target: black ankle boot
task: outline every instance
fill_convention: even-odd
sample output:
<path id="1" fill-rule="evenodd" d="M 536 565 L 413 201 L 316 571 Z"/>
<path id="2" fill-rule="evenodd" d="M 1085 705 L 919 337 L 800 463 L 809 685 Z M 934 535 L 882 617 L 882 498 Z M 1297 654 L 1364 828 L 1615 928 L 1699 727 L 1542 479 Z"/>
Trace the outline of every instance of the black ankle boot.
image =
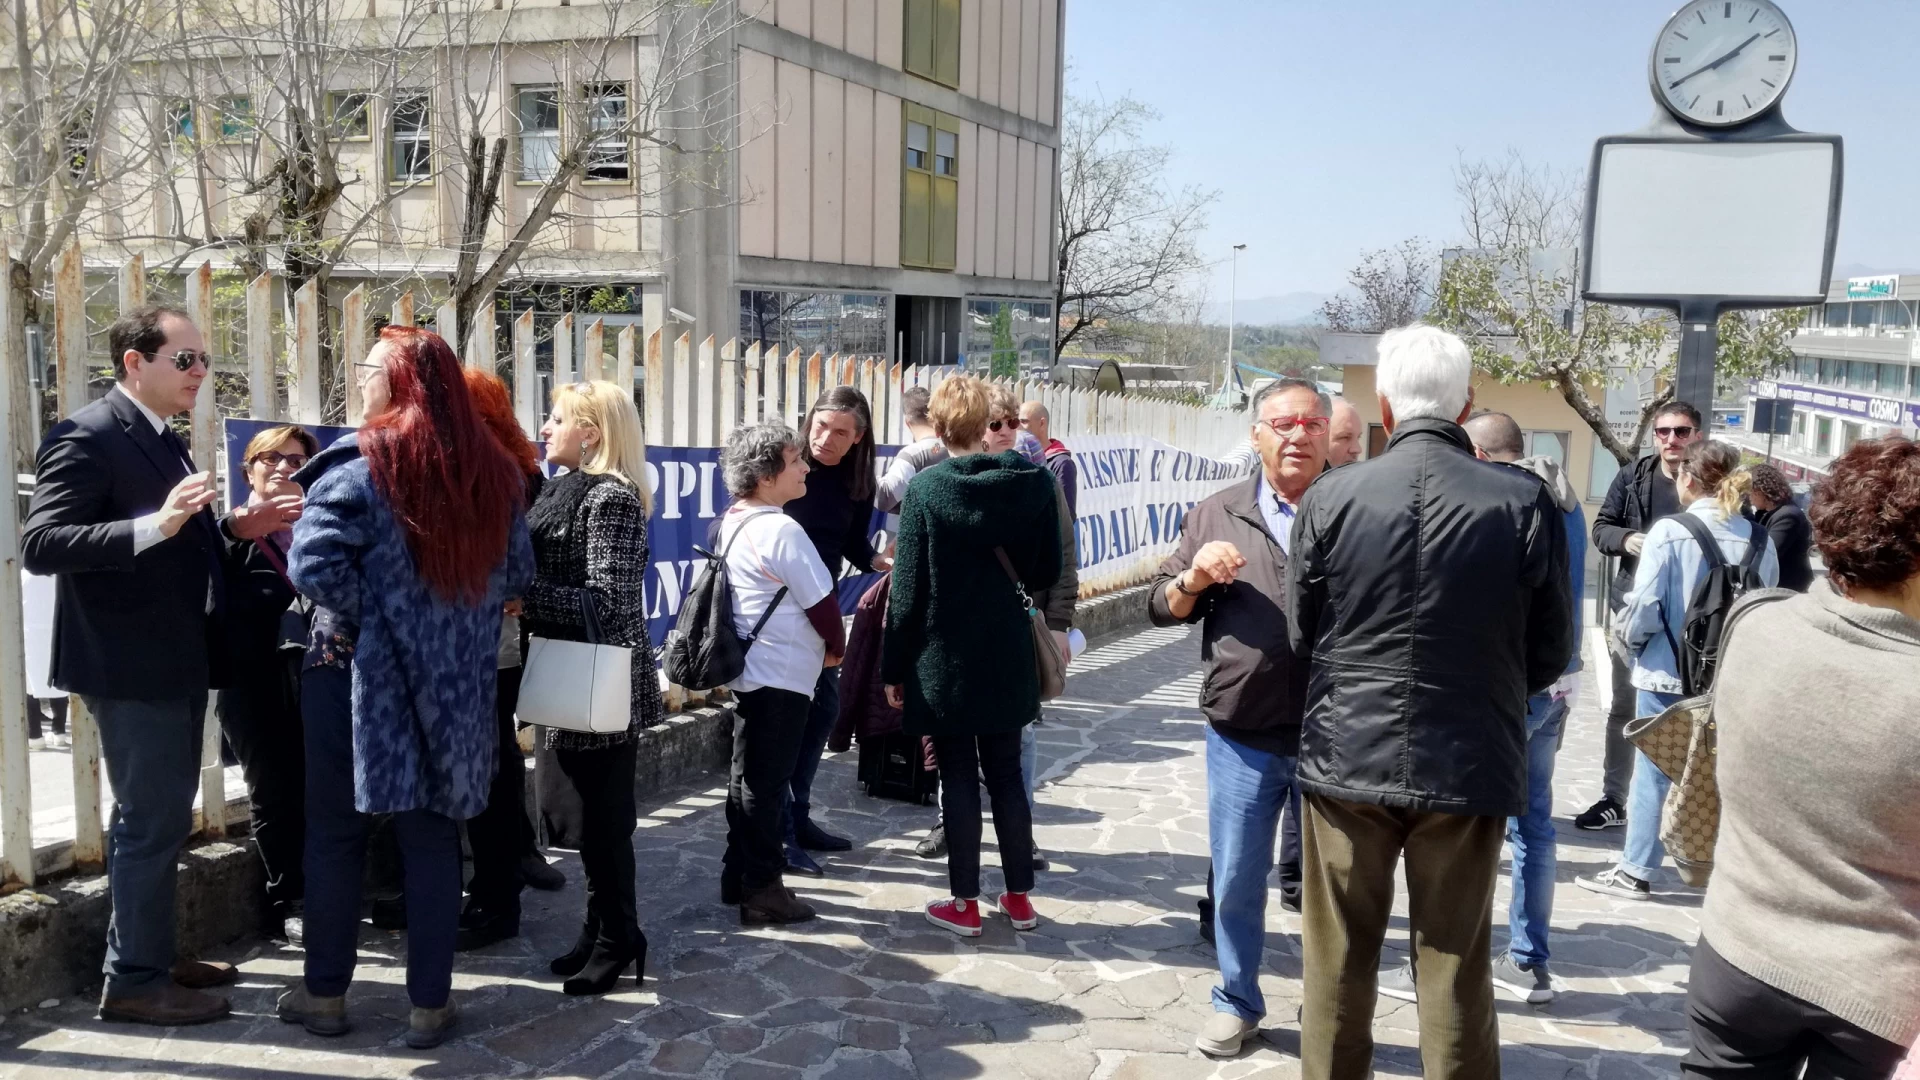
<path id="1" fill-rule="evenodd" d="M 597 922 L 590 918 L 583 926 L 580 936 L 570 952 L 552 960 L 549 965 L 549 969 L 552 974 L 566 978 L 571 978 L 579 974 L 591 957 L 598 934 Z"/>
<path id="2" fill-rule="evenodd" d="M 596 945 L 590 957 L 575 977 L 567 979 L 563 985 L 563 993 L 573 996 L 601 995 L 609 992 L 630 966 L 636 967 L 636 986 L 644 983 L 647 943 L 644 935 L 639 935 L 636 943 L 630 947 L 614 949 Z"/>

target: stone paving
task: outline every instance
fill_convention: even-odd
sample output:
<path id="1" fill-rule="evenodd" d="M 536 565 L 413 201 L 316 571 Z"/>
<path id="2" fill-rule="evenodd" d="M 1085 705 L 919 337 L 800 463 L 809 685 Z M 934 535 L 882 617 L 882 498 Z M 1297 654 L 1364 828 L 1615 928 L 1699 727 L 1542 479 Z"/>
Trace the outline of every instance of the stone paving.
<path id="1" fill-rule="evenodd" d="M 404 1048 L 403 936 L 366 928 L 347 1037 L 324 1041 L 273 1018 L 274 997 L 300 972 L 300 953 L 274 944 L 237 944 L 222 957 L 244 963 L 231 1021 L 196 1028 L 147 1030 L 99 1024 L 81 999 L 0 1020 L 0 1080 L 126 1073 L 217 1079 L 310 1077 L 699 1077 L 732 1080 L 1024 1077 L 1038 1080 L 1295 1076 L 1300 992 L 1299 917 L 1270 906 L 1265 991 L 1271 1011 L 1262 1034 L 1235 1061 L 1213 1062 L 1191 1049 L 1191 1036 L 1208 1015 L 1214 953 L 1199 937 L 1193 908 L 1207 873 L 1202 723 L 1195 708 L 1198 641 L 1183 630 L 1142 631 L 1104 644 L 1076 662 L 1066 698 L 1047 707 L 1036 834 L 1054 864 L 1035 892 L 1041 927 L 1020 935 L 995 916 L 983 937 L 965 942 L 924 922 L 921 905 L 945 892 L 945 865 L 912 854 L 935 811 L 858 794 L 852 754 L 828 757 L 815 801 L 828 828 L 855 837 L 855 851 L 830 858 L 831 877 L 793 882 L 823 918 L 791 929 L 744 931 L 715 897 L 724 826 L 719 779 L 647 804 L 638 837 L 642 919 L 652 943 L 647 982 L 595 1000 L 563 997 L 545 962 L 571 946 L 583 905 L 577 858 L 562 858 L 570 886 L 558 894 L 526 893 L 525 936 L 461 958 L 454 983 L 462 1015 L 458 1038 L 431 1052 Z M 1683 1005 L 1688 951 L 1696 938 L 1699 895 L 1673 884 L 1653 903 L 1607 900 L 1570 884 L 1613 859 L 1621 837 L 1581 833 L 1562 821 L 1554 951 L 1560 997 L 1544 1007 L 1499 1002 L 1506 1077 L 1614 1080 L 1671 1074 L 1684 1044 Z M 1597 794 L 1603 716 L 1590 692 L 1575 713 L 1560 760 L 1557 804 L 1564 819 Z M 1383 998 L 1376 1019 L 1378 1075 L 1419 1075 L 1415 1007 Z M 1407 949 L 1404 894 L 1382 966 L 1400 964 Z M 987 888 L 998 882 L 989 829 Z M 1503 881 L 1494 938 L 1505 938 Z"/>

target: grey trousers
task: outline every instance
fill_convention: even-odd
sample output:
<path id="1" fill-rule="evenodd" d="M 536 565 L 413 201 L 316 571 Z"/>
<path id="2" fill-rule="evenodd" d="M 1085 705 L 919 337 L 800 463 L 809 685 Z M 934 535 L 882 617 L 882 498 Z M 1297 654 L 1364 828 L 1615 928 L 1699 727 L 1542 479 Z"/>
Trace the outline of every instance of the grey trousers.
<path id="1" fill-rule="evenodd" d="M 106 863 L 112 905 L 103 970 L 110 996 L 123 998 L 160 991 L 170 982 L 175 956 L 176 867 L 180 851 L 192 831 L 192 806 L 198 788 L 202 737 L 207 701 L 205 692 L 189 698 L 152 700 L 85 697 L 85 703 L 96 720 L 115 804 L 106 839 Z"/>
<path id="2" fill-rule="evenodd" d="M 1630 681 L 1631 667 L 1609 648 L 1608 653 L 1611 668 L 1612 698 L 1607 719 L 1603 773 L 1603 795 L 1623 809 L 1627 806 L 1629 790 L 1635 762 L 1635 748 L 1624 736 L 1624 728 L 1635 718 L 1637 690 Z"/>

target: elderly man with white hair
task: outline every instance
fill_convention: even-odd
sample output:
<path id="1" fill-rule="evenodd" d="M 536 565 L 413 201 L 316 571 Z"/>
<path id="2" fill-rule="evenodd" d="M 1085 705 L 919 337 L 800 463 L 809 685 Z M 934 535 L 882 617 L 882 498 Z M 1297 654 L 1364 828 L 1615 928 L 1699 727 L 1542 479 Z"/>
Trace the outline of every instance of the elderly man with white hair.
<path id="1" fill-rule="evenodd" d="M 1394 905 L 1394 869 L 1404 855 L 1424 1074 L 1430 1079 L 1498 1077 L 1500 1064 L 1493 998 L 1490 915 L 1506 819 L 1527 809 L 1527 700 L 1559 679 L 1575 649 L 1566 534 L 1553 493 L 1534 474 L 1478 459 L 1462 424 L 1472 409 L 1470 352 L 1459 337 L 1416 324 L 1382 336 L 1376 377 L 1387 448 L 1376 457 L 1325 473 L 1305 494 L 1293 536 L 1286 594 L 1292 653 L 1312 657 L 1296 781 L 1304 795 L 1302 1075 L 1310 1080 L 1366 1077 L 1373 1065 L 1372 1024 L 1381 947 Z"/>

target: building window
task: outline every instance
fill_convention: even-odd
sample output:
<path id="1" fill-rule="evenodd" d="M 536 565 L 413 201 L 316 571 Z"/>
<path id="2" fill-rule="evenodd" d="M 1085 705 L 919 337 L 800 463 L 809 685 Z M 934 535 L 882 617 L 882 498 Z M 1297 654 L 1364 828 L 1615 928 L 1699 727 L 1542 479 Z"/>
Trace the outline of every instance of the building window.
<path id="1" fill-rule="evenodd" d="M 189 101 L 177 99 L 169 102 L 165 105 L 163 116 L 163 125 L 166 136 L 176 142 L 193 142 L 196 128 L 193 105 Z"/>
<path id="2" fill-rule="evenodd" d="M 1870 392 L 1874 389 L 1876 364 L 1860 361 L 1848 361 L 1846 386 L 1850 389 Z"/>
<path id="3" fill-rule="evenodd" d="M 937 269 L 954 269 L 957 251 L 958 169 L 958 120 L 919 105 L 905 102 L 901 261 L 905 265 Z"/>
<path id="4" fill-rule="evenodd" d="M 966 301 L 963 325 L 962 362 L 969 372 L 996 377 L 1016 378 L 1047 371 L 1053 363 L 1053 308 L 1051 302 L 971 298 Z"/>
<path id="5" fill-rule="evenodd" d="M 93 120 L 91 115 L 83 114 L 67 125 L 64 138 L 67 166 L 70 177 L 76 181 L 84 179 L 94 165 Z"/>
<path id="6" fill-rule="evenodd" d="M 215 99 L 216 129 L 219 139 L 224 142 L 239 142 L 251 139 L 254 134 L 254 118 L 251 98 L 247 95 L 225 95 Z"/>
<path id="7" fill-rule="evenodd" d="M 430 105 L 427 94 L 414 92 L 401 94 L 395 98 L 392 114 L 389 151 L 391 180 L 395 182 L 429 181 L 432 177 L 431 157 Z"/>
<path id="8" fill-rule="evenodd" d="M 886 294 L 754 290 L 741 290 L 740 336 L 744 342 L 759 342 L 784 354 L 797 348 L 803 355 L 820 354 L 887 360 L 891 355 L 890 329 L 891 297 Z"/>
<path id="9" fill-rule="evenodd" d="M 960 23 L 960 0 L 906 0 L 904 58 L 906 71 L 949 87 L 959 88 Z"/>
<path id="10" fill-rule="evenodd" d="M 1831 417 L 1821 416 L 1816 418 L 1816 430 L 1814 448 L 1816 455 L 1824 457 L 1832 454 L 1833 421 Z"/>
<path id="11" fill-rule="evenodd" d="M 587 86 L 584 90 L 587 106 L 587 123 L 592 136 L 586 152 L 585 179 L 590 182 L 627 183 L 631 178 L 630 142 L 627 132 L 629 113 L 628 91 L 625 83 L 608 83 Z"/>
<path id="12" fill-rule="evenodd" d="M 1883 394 L 1901 394 L 1906 384 L 1906 371 L 1904 365 L 1883 363 L 1878 365 L 1879 373 L 1877 391 Z"/>
<path id="13" fill-rule="evenodd" d="M 561 126 L 561 108 L 559 90 L 555 85 L 516 87 L 516 113 L 519 143 L 518 179 L 523 182 L 542 182 L 557 176 Z"/>
<path id="14" fill-rule="evenodd" d="M 1841 426 L 1841 441 L 1836 453 L 1843 454 L 1852 448 L 1862 437 L 1862 425 L 1855 423 L 1842 421 Z"/>
<path id="15" fill-rule="evenodd" d="M 1571 437 L 1571 433 L 1564 431 L 1524 431 L 1523 436 L 1526 457 L 1547 456 L 1555 460 L 1564 471 L 1568 465 Z"/>
<path id="16" fill-rule="evenodd" d="M 1909 367 L 1909 379 L 1908 396 L 1920 399 L 1920 363 Z"/>
<path id="17" fill-rule="evenodd" d="M 365 141 L 371 138 L 370 111 L 370 94 L 365 91 L 337 91 L 326 94 L 327 124 L 331 137 L 338 140 Z"/>

